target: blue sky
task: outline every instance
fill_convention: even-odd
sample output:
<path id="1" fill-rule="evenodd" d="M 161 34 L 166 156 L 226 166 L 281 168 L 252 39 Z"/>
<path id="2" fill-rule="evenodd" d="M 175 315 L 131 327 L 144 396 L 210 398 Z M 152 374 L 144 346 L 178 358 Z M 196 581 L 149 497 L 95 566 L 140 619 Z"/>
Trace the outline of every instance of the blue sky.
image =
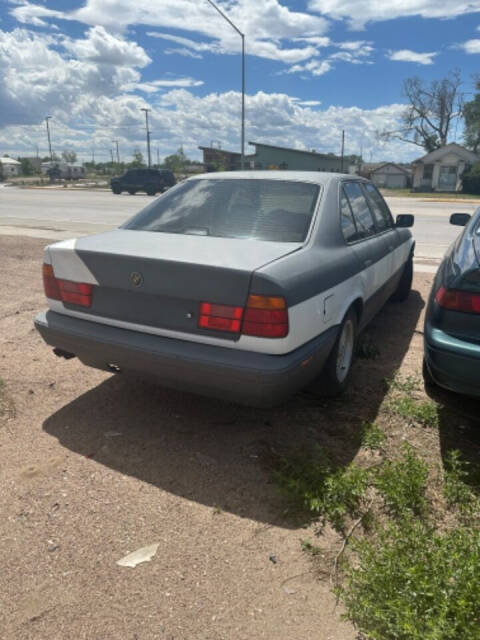
<path id="1" fill-rule="evenodd" d="M 197 147 L 217 140 L 224 148 L 238 149 L 240 113 L 240 38 L 205 0 L 36 0 L 0 0 L 0 153 L 32 155 L 38 146 L 42 156 L 46 151 L 44 116 L 52 115 L 52 133 L 55 150 L 74 149 L 81 158 L 108 159 L 113 138 L 119 140 L 122 155 L 127 158 L 136 147 L 145 150 L 142 107 L 152 108 L 152 142 L 161 158 L 182 145 L 191 157 L 200 157 Z M 410 160 L 422 154 L 421 149 L 395 141 L 387 143 L 379 140 L 379 132 L 396 128 L 404 106 L 402 87 L 404 79 L 417 74 L 427 81 L 443 77 L 454 68 L 461 69 L 466 100 L 473 89 L 472 76 L 480 71 L 480 0 L 453 0 L 447 3 L 430 0 L 219 0 L 218 4 L 245 33 L 247 50 L 247 139 L 338 153 L 342 128 L 347 131 L 347 152 L 356 153 L 362 148 L 366 159 Z M 456 132 L 461 143 L 461 125 Z"/>

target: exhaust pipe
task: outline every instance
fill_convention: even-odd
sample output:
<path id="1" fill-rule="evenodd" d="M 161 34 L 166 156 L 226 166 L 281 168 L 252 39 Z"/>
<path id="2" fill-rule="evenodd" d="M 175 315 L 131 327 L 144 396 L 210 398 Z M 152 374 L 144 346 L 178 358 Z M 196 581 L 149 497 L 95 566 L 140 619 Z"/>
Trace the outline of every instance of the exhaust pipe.
<path id="1" fill-rule="evenodd" d="M 58 357 L 64 358 L 64 359 L 68 360 L 73 358 L 76 357 L 75 354 L 69 352 L 58 348 L 53 348 L 53 353 Z"/>

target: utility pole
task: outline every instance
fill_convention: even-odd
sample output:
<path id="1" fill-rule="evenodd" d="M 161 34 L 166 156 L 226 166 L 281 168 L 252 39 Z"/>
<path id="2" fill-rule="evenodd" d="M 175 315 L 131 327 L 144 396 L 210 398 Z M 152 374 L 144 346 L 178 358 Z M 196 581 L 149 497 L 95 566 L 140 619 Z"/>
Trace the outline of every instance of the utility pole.
<path id="1" fill-rule="evenodd" d="M 46 124 L 47 134 L 49 149 L 50 159 L 52 163 L 53 161 L 53 156 L 51 143 L 50 130 L 49 125 L 49 121 L 51 118 L 51 116 L 46 116 L 45 120 Z"/>
<path id="2" fill-rule="evenodd" d="M 147 142 L 148 164 L 148 168 L 151 168 L 151 158 L 150 137 L 150 132 L 149 127 L 148 114 L 151 109 L 145 108 L 141 108 L 140 110 L 145 112 L 146 124 L 146 134 Z"/>
<path id="3" fill-rule="evenodd" d="M 119 166 L 120 162 L 119 149 L 119 145 L 118 140 L 114 140 L 112 141 L 116 146 L 116 153 L 117 163 Z"/>
<path id="4" fill-rule="evenodd" d="M 206 1 L 220 14 L 241 37 L 242 45 L 242 94 L 241 117 L 241 169 L 245 169 L 245 34 L 238 29 L 238 28 L 218 6 L 211 0 Z"/>
<path id="5" fill-rule="evenodd" d="M 110 150 L 111 158 L 112 167 L 113 169 L 114 159 L 113 151 L 111 148 Z"/>
<path id="6" fill-rule="evenodd" d="M 160 164 L 160 160 L 159 151 L 158 145 L 156 149 L 157 163 L 157 168 Z"/>
<path id="7" fill-rule="evenodd" d="M 344 154 L 345 136 L 345 132 L 346 131 L 342 130 L 342 136 L 341 155 L 341 173 L 345 172 L 344 171 Z"/>

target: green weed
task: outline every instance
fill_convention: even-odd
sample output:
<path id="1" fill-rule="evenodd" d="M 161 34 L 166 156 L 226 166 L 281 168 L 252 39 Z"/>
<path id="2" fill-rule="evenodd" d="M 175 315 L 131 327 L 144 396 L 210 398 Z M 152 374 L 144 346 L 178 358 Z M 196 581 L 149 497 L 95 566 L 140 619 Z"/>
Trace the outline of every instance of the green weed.
<path id="1" fill-rule="evenodd" d="M 456 507 L 463 516 L 471 516 L 480 513 L 480 501 L 467 482 L 469 475 L 469 470 L 470 464 L 461 460 L 459 450 L 452 450 L 448 452 L 445 462 L 444 496 L 450 508 Z"/>
<path id="2" fill-rule="evenodd" d="M 420 388 L 421 383 L 421 379 L 417 376 L 406 376 L 404 378 L 397 374 L 389 378 L 385 378 L 385 383 L 388 390 L 395 390 L 410 394 L 414 391 Z"/>
<path id="3" fill-rule="evenodd" d="M 362 446 L 373 450 L 382 448 L 386 440 L 386 434 L 379 426 L 374 423 L 370 423 L 364 422 L 362 425 Z"/>
<path id="4" fill-rule="evenodd" d="M 427 510 L 427 502 L 424 496 L 428 478 L 428 465 L 417 456 L 411 446 L 405 444 L 400 458 L 394 461 L 389 460 L 380 468 L 375 481 L 376 488 L 382 495 L 386 505 L 390 512 L 396 516 L 402 517 L 412 513 L 419 515 L 425 514 Z"/>
<path id="5" fill-rule="evenodd" d="M 439 427 L 438 405 L 434 402 L 430 400 L 421 401 L 417 401 L 408 396 L 401 396 L 391 399 L 389 405 L 391 410 L 401 417 L 411 422 L 416 422 L 426 427 Z"/>
<path id="6" fill-rule="evenodd" d="M 360 340 L 358 345 L 356 354 L 358 358 L 365 359 L 375 359 L 379 357 L 380 351 L 376 344 L 372 340 L 368 334 L 364 334 L 364 335 Z"/>
<path id="7" fill-rule="evenodd" d="M 356 559 L 353 564 L 347 563 L 344 584 L 337 591 L 343 600 L 347 611 L 346 616 L 371 640 L 478 640 L 480 636 L 480 610 L 478 606 L 480 595 L 480 529 L 460 526 L 441 535 L 425 522 L 411 517 L 389 524 L 374 538 L 355 542 Z"/>
<path id="8" fill-rule="evenodd" d="M 317 556 L 322 554 L 322 549 L 318 546 L 315 545 L 308 540 L 302 540 L 301 543 L 301 547 L 303 551 L 312 555 L 313 556 Z"/>
<path id="9" fill-rule="evenodd" d="M 275 473 L 276 480 L 282 490 L 306 509 L 313 514 L 321 516 L 339 530 L 343 530 L 346 515 L 355 516 L 358 512 L 369 483 L 370 472 L 353 464 L 343 467 L 334 469 L 323 449 L 317 448 L 311 455 L 305 456 L 299 455 L 281 459 L 279 466 Z"/>

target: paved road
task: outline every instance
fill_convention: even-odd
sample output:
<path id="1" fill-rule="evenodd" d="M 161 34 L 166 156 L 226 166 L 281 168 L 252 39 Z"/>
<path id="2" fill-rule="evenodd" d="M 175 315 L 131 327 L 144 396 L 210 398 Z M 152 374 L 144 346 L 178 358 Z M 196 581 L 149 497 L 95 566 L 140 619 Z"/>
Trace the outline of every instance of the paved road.
<path id="1" fill-rule="evenodd" d="M 133 196 L 125 194 L 118 196 L 106 191 L 73 191 L 65 189 L 28 189 L 5 188 L 0 191 L 0 233 L 16 234 L 20 233 L 40 237 L 63 238 L 107 230 L 119 225 L 150 202 L 152 197 L 140 194 Z M 389 198 L 388 201 L 394 215 L 401 213 L 412 213 L 417 217 L 413 231 L 417 244 L 417 262 L 438 262 L 449 245 L 459 232 L 459 228 L 450 226 L 448 222 L 449 215 L 456 211 L 472 213 L 478 205 L 470 202 L 434 202 L 408 198 Z"/>

